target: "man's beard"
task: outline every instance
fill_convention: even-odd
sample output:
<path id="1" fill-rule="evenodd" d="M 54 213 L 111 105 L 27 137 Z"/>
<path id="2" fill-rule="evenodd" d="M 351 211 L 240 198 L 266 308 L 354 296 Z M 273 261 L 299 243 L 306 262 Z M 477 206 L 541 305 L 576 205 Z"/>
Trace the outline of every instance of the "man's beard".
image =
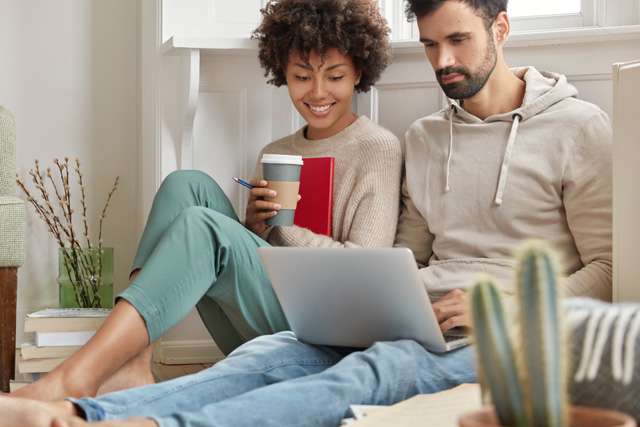
<path id="1" fill-rule="evenodd" d="M 495 44 L 488 40 L 486 53 L 482 64 L 476 72 L 471 72 L 467 67 L 461 66 L 456 66 L 448 67 L 436 71 L 436 77 L 442 89 L 447 97 L 452 99 L 461 100 L 470 98 L 477 94 L 484 86 L 489 78 L 495 67 L 497 61 L 497 57 Z M 463 80 L 448 84 L 442 84 L 442 75 L 448 74 L 460 74 L 464 76 Z"/>

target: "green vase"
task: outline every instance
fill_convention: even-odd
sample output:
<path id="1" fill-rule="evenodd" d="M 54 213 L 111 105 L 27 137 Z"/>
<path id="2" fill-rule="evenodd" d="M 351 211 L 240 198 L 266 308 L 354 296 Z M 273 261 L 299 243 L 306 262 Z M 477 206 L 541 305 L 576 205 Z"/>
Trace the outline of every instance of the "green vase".
<path id="1" fill-rule="evenodd" d="M 58 275 L 60 307 L 113 308 L 113 293 L 114 273 L 113 248 L 85 248 L 79 249 L 59 248 L 59 277 Z"/>

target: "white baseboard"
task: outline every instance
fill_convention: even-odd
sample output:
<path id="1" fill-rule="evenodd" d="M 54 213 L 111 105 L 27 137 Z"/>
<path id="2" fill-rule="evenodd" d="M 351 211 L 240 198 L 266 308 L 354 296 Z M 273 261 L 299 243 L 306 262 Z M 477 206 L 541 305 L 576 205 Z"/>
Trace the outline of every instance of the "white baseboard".
<path id="1" fill-rule="evenodd" d="M 212 340 L 191 340 L 187 341 L 160 341 L 157 346 L 154 358 L 155 362 L 165 364 L 184 364 L 207 363 L 214 363 L 224 359 L 225 356 Z"/>

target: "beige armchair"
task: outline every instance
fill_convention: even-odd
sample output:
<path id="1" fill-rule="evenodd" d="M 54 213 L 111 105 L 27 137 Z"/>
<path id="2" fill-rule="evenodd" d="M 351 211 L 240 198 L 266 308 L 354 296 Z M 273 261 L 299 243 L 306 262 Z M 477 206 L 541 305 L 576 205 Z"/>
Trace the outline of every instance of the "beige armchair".
<path id="1" fill-rule="evenodd" d="M 9 391 L 9 383 L 15 373 L 17 274 L 17 268 L 23 265 L 26 255 L 26 209 L 23 201 L 15 196 L 16 186 L 16 128 L 14 116 L 5 108 L 0 105 L 0 386 L 2 391 Z"/>

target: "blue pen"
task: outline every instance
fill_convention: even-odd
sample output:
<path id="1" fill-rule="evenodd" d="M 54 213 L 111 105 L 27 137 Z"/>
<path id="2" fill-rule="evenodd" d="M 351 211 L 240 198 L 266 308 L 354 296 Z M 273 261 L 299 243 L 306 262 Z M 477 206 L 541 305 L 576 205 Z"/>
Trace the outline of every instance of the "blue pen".
<path id="1" fill-rule="evenodd" d="M 250 189 L 255 188 L 252 185 L 236 177 L 233 177 L 233 181 L 234 180 L 240 184 Z"/>

